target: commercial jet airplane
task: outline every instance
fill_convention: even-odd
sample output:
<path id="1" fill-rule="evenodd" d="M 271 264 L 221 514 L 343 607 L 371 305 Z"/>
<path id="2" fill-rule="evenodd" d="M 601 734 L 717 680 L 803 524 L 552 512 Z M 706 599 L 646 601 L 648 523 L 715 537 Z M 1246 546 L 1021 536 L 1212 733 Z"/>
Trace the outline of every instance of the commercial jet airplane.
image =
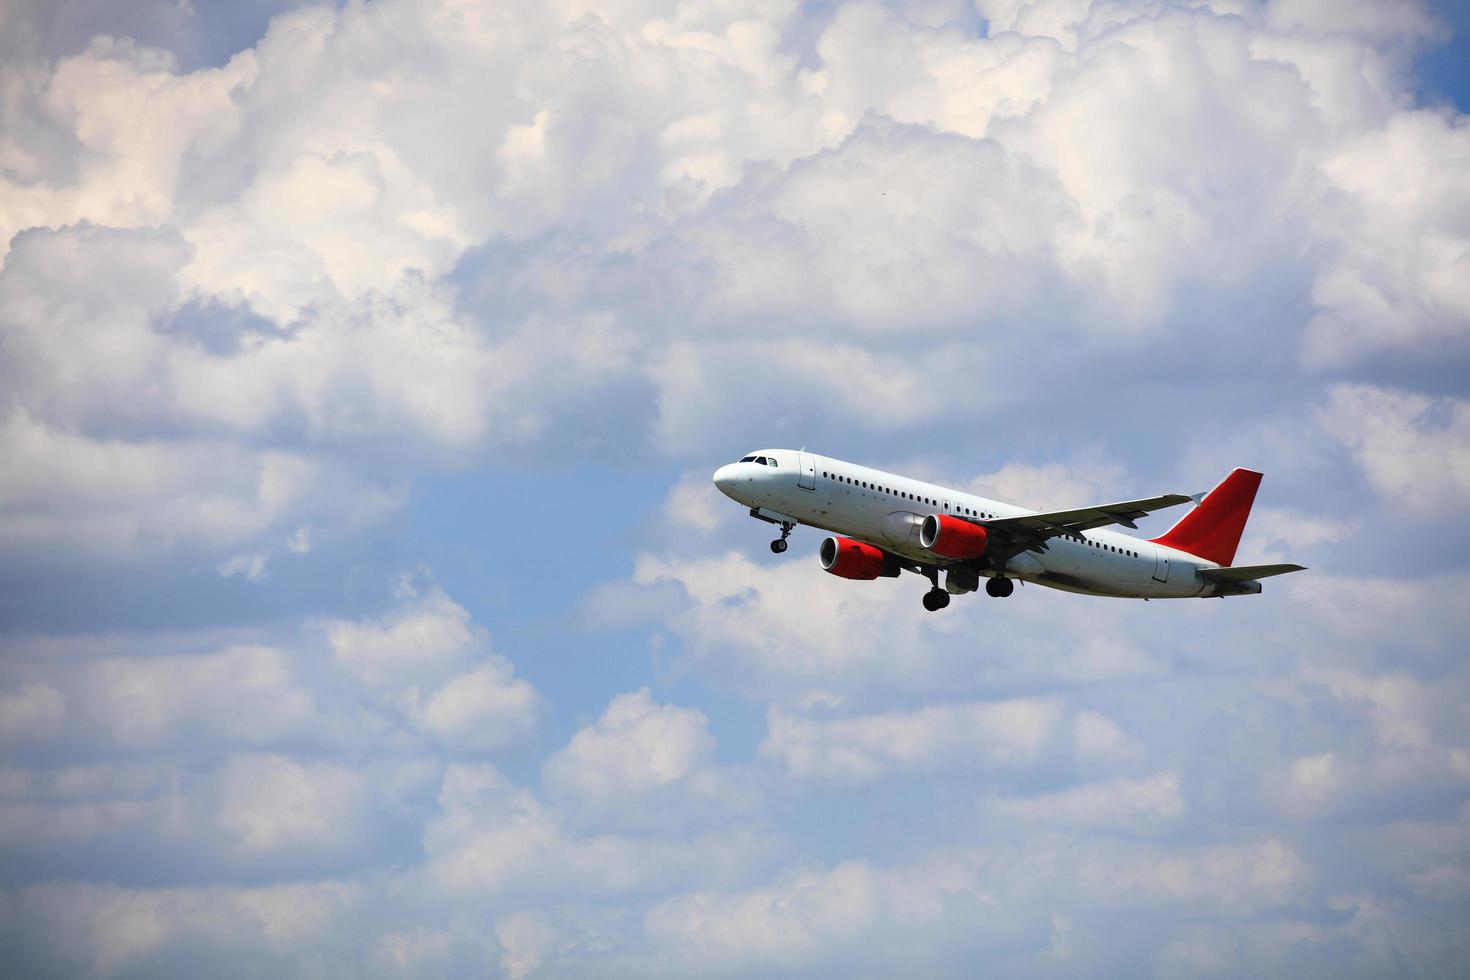
<path id="1" fill-rule="evenodd" d="M 821 542 L 819 557 L 823 570 L 846 579 L 863 580 L 899 576 L 904 569 L 924 575 L 932 583 L 922 602 L 930 612 L 949 606 L 950 596 L 978 591 L 982 577 L 990 597 L 1011 596 L 1015 579 L 1081 594 L 1135 598 L 1218 597 L 1261 593 L 1260 579 L 1304 569 L 1296 564 L 1230 566 L 1263 474 L 1238 467 L 1207 495 L 1172 494 L 1063 511 L 1039 512 L 804 451 L 761 450 L 720 468 L 712 476 L 717 487 L 760 520 L 780 526 L 781 534 L 769 547 L 777 554 L 785 552 L 791 529 L 803 524 L 835 533 Z M 1192 501 L 1199 504 L 1162 536 L 1145 540 L 1103 528 L 1114 524 L 1136 529 L 1135 520 L 1155 511 Z"/>

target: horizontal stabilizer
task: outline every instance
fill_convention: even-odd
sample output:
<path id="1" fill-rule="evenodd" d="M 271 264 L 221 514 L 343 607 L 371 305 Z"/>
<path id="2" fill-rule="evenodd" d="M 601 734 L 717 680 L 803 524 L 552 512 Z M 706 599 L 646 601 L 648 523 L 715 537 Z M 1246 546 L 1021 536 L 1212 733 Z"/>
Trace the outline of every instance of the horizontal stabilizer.
<path id="1" fill-rule="evenodd" d="M 1305 570 L 1305 566 L 1294 564 L 1271 564 L 1268 565 L 1224 567 L 1199 569 L 1199 574 L 1206 578 L 1220 581 L 1239 582 L 1248 581 Z"/>

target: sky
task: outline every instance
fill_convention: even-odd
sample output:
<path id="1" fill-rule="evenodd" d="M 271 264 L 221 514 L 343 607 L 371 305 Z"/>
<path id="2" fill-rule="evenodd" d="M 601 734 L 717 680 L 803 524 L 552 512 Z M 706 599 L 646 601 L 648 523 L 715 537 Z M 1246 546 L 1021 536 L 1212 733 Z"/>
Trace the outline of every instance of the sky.
<path id="1" fill-rule="evenodd" d="M 1470 295 L 1470 14 L 1462 4 L 1317 0 L 375 0 L 371 2 L 0 0 L 0 941 L 15 975 L 110 977 L 1464 976 L 1470 952 Z M 802 447 L 1044 509 L 1209 488 L 1236 465 L 1267 474 L 1237 561 L 1307 564 L 1254 598 L 1149 604 L 1028 589 L 924 613 L 920 578 L 851 583 L 822 574 L 810 528 L 774 557 L 770 531 L 713 490 L 711 471 L 760 447 Z"/>

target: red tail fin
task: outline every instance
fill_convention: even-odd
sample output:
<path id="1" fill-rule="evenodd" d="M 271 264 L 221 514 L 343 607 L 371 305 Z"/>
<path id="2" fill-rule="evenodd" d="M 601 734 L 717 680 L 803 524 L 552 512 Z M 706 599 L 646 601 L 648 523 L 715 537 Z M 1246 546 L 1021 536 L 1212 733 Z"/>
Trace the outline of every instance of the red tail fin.
<path id="1" fill-rule="evenodd" d="M 1154 543 L 1174 548 L 1227 567 L 1233 560 L 1262 477 L 1260 472 L 1237 468 L 1223 481 L 1205 496 L 1199 505 L 1159 538 L 1151 539 Z"/>

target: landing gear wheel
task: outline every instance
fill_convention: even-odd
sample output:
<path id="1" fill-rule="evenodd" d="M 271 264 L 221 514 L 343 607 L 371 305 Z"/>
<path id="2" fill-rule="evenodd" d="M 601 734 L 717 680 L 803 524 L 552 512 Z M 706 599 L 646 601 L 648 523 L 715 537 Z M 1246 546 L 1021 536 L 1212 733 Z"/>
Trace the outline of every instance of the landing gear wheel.
<path id="1" fill-rule="evenodd" d="M 1014 582 L 1008 578 L 1000 577 L 996 577 L 988 580 L 986 584 L 986 591 L 989 596 L 1000 598 L 1010 596 L 1014 590 Z"/>
<path id="2" fill-rule="evenodd" d="M 948 606 L 950 602 L 950 597 L 948 593 L 937 588 L 927 591 L 923 597 L 922 602 L 925 609 L 932 612 L 942 609 Z"/>
<path id="3" fill-rule="evenodd" d="M 770 548 L 773 553 L 778 554 L 784 553 L 788 548 L 788 543 L 784 538 L 773 540 L 770 544 Z"/>

